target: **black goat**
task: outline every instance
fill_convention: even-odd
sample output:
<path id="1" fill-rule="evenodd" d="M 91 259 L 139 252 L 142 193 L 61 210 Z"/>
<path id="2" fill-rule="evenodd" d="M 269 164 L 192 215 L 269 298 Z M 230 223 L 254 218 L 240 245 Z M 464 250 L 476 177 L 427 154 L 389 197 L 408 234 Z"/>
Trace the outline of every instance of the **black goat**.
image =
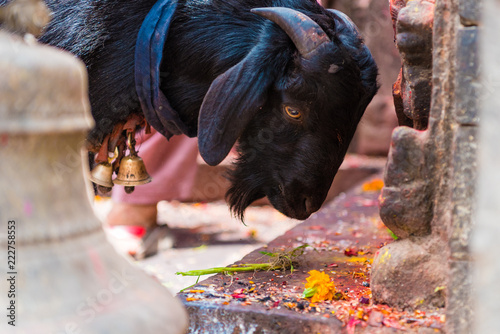
<path id="1" fill-rule="evenodd" d="M 198 136 L 201 156 L 212 166 L 220 163 L 238 139 L 239 158 L 231 175 L 232 185 L 227 194 L 231 209 L 243 219 L 244 210 L 255 200 L 267 196 L 274 207 L 290 217 L 304 219 L 321 207 L 361 117 L 377 90 L 377 67 L 352 22 L 343 13 L 324 9 L 314 0 L 200 0 L 140 1 L 106 0 L 99 1 L 79 0 L 58 1 L 47 0 L 55 16 L 40 40 L 68 50 L 82 59 L 88 67 L 91 107 L 97 126 L 89 135 L 90 142 L 99 144 L 117 122 L 123 121 L 133 113 L 145 113 L 148 122 L 167 137 L 182 132 L 190 136 Z"/>

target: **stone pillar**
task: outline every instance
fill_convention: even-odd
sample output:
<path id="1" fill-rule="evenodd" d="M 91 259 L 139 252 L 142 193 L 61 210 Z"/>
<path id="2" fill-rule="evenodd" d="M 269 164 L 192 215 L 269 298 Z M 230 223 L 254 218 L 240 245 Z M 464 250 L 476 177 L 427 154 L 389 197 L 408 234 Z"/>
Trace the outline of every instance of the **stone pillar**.
<path id="1" fill-rule="evenodd" d="M 500 272 L 500 262 L 498 258 L 500 251 L 500 156 L 499 151 L 500 131 L 500 44 L 498 32 L 500 31 L 500 2 L 496 0 L 483 0 L 483 10 L 475 9 L 476 17 L 482 14 L 482 22 L 480 55 L 482 70 L 483 68 L 481 83 L 478 87 L 481 91 L 482 99 L 479 141 L 480 146 L 478 160 L 479 173 L 478 177 L 476 225 L 474 229 L 472 242 L 475 268 L 473 276 L 475 315 L 474 333 L 498 333 L 500 329 L 500 286 L 499 282 Z"/>
<path id="2" fill-rule="evenodd" d="M 455 69 L 455 98 L 451 124 L 454 134 L 452 146 L 452 172 L 450 176 L 451 189 L 450 222 L 450 227 L 447 233 L 450 252 L 448 279 L 446 309 L 447 322 L 446 326 L 449 333 L 471 333 L 474 315 L 474 309 L 472 299 L 473 286 L 471 277 L 472 273 L 471 236 L 474 223 L 476 184 L 478 174 L 477 167 L 479 112 L 480 81 L 479 64 L 479 26 L 480 22 L 479 11 L 482 0 L 460 0 L 456 3 L 452 3 L 452 11 L 442 7 L 442 21 L 447 20 L 449 15 L 454 18 L 456 33 L 455 40 L 451 46 L 456 50 L 456 59 L 453 65 Z M 447 26 L 443 25 L 441 33 L 446 34 Z M 449 98 L 444 91 L 441 99 Z"/>
<path id="3" fill-rule="evenodd" d="M 397 241 L 381 249 L 375 258 L 372 275 L 372 289 L 375 301 L 409 309 L 420 308 L 429 309 L 446 306 L 447 320 L 447 332 L 452 333 L 469 333 L 472 315 L 470 271 L 471 267 L 470 240 L 475 191 L 478 112 L 477 102 L 479 82 L 477 47 L 478 43 L 478 7 L 480 2 L 476 0 L 439 0 L 433 1 L 417 0 L 411 1 L 391 0 L 396 14 L 396 39 L 404 63 L 399 85 L 395 85 L 395 100 L 399 113 L 400 127 L 394 131 L 385 177 L 385 185 L 381 197 L 381 216 L 385 224 L 399 237 Z M 429 24 L 432 29 L 432 42 L 428 45 L 424 38 Z M 432 60 L 432 67 L 425 66 L 425 59 Z M 429 13 L 434 13 L 434 20 L 428 21 Z M 432 72 L 425 78 L 427 68 L 432 68 Z M 430 110 L 426 115 L 426 104 Z"/>
<path id="4" fill-rule="evenodd" d="M 71 55 L 51 47 L 39 45 L 31 38 L 24 39 L 0 30 L 0 247 L 2 253 L 0 288 L 0 303 L 2 311 L 0 333 L 165 333 L 176 334 L 183 333 L 187 327 L 187 316 L 179 301 L 172 297 L 164 287 L 116 253 L 107 241 L 100 223 L 93 213 L 87 196 L 80 153 L 87 133 L 92 123 L 89 108 L 86 71 L 83 64 Z"/>

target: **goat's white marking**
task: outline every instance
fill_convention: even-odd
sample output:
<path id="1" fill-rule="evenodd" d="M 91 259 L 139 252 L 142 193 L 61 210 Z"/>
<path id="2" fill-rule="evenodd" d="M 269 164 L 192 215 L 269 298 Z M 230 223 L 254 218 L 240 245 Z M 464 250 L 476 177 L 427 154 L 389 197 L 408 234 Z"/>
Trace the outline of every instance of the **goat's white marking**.
<path id="1" fill-rule="evenodd" d="M 340 66 L 339 66 L 335 64 L 331 64 L 328 70 L 328 74 L 329 73 L 333 74 L 339 71 L 340 70 Z"/>

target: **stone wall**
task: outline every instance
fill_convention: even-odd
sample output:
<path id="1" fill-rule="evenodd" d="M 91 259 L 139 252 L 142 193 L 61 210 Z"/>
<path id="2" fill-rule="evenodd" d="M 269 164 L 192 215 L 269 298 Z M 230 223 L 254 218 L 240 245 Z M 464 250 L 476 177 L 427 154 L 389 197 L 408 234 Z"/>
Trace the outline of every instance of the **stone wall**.
<path id="1" fill-rule="evenodd" d="M 446 307 L 448 333 L 469 333 L 472 324 L 470 238 L 473 222 L 476 167 L 479 77 L 478 51 L 478 15 L 479 1 L 465 0 L 416 0 L 410 1 L 392 0 L 396 41 L 403 60 L 403 66 L 399 79 L 394 88 L 396 106 L 400 127 L 394 131 L 385 176 L 385 185 L 381 198 L 381 216 L 385 224 L 399 237 L 397 241 L 381 249 L 374 261 L 372 276 L 373 300 L 406 309 Z"/>

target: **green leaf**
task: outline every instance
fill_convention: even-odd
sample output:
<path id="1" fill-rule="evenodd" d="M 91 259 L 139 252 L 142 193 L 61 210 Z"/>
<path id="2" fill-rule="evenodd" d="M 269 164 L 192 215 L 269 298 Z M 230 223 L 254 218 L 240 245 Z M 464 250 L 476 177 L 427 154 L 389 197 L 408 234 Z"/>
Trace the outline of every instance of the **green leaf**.
<path id="1" fill-rule="evenodd" d="M 266 255 L 271 257 L 275 257 L 278 255 L 275 253 L 268 252 L 262 251 L 258 252 L 264 255 Z"/>
<path id="2" fill-rule="evenodd" d="M 306 288 L 303 293 L 303 298 L 311 298 L 317 291 L 317 287 L 309 287 L 311 288 Z"/>
<path id="3" fill-rule="evenodd" d="M 291 251 L 291 256 L 293 257 L 302 255 L 304 252 L 306 247 L 310 247 L 309 246 L 308 244 L 304 244 L 302 245 L 297 247 Z M 296 255 L 295 253 L 297 252 L 300 251 L 300 254 Z"/>
<path id="4" fill-rule="evenodd" d="M 398 240 L 398 236 L 393 232 L 389 229 L 387 229 L 389 233 L 394 240 Z"/>

